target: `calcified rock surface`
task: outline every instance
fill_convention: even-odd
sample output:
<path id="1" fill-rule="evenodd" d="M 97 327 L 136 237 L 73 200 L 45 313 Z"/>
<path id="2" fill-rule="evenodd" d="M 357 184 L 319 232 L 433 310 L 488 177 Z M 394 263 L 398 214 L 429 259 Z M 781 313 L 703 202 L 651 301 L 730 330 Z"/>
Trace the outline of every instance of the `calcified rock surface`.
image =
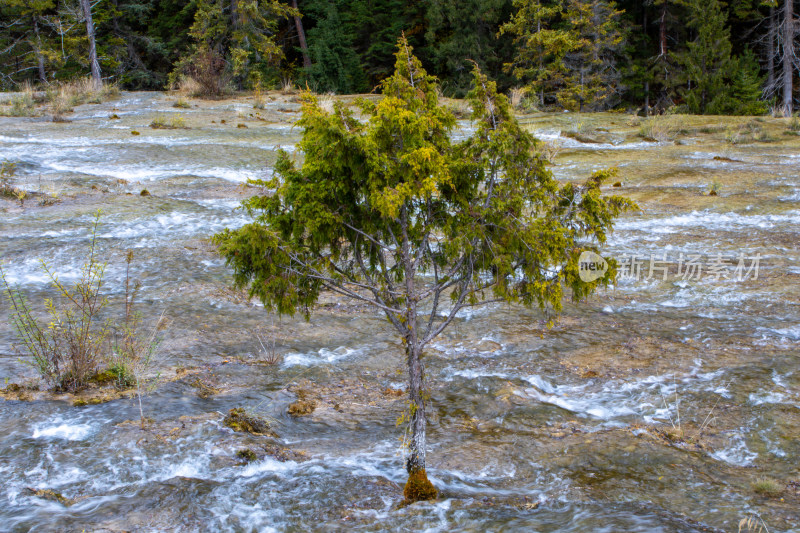
<path id="1" fill-rule="evenodd" d="M 625 279 L 579 308 L 569 304 L 555 328 L 545 328 L 541 313 L 498 305 L 463 315 L 427 353 L 433 416 L 427 474 L 440 491 L 438 500 L 399 508 L 405 477 L 400 451 L 402 430 L 394 425 L 405 407 L 402 349 L 379 315 L 359 305 L 328 297 L 310 321 L 267 317 L 261 307 L 228 288 L 229 276 L 204 239 L 218 230 L 247 223 L 237 203 L 254 192 L 244 181 L 267 174 L 278 146 L 291 151 L 301 132 L 291 127 L 299 111 L 296 95 L 267 94 L 261 110 L 248 98 L 211 102 L 191 101 L 188 110 L 171 107 L 177 97 L 156 93 L 124 93 L 117 101 L 77 107 L 70 123 L 0 117 L 0 158 L 19 162 L 13 184 L 30 192 L 23 208 L 13 199 L 0 199 L 0 253 L 9 277 L 35 304 L 49 293 L 36 261 L 45 257 L 67 282 L 81 265 L 93 211 L 103 209 L 98 246 L 108 264 L 106 281 L 111 313 L 118 312 L 126 249 L 135 251 L 134 276 L 143 283 L 140 309 L 151 323 L 166 309 L 162 350 L 152 371 L 161 373 L 160 384 L 143 401 L 148 427 L 139 428 L 137 404 L 125 395 L 99 395 L 98 404 L 36 390 L 35 374 L 12 351 L 13 335 L 4 316 L 0 324 L 0 375 L 10 385 L 0 404 L 1 520 L 9 530 L 243 530 L 390 529 L 588 531 L 736 531 L 740 519 L 758 514 L 773 532 L 797 528 L 800 405 L 798 362 L 800 334 L 800 139 L 779 119 L 668 117 L 650 122 L 621 115 L 531 115 L 521 119 L 546 142 L 560 180 L 583 180 L 595 167 L 619 166 L 619 192 L 637 200 L 644 210 L 621 219 L 605 255 L 641 260 L 641 279 Z M 718 255 L 729 262 L 728 278 L 734 278 L 738 256 L 760 257 L 758 280 L 715 279 L 704 274 Z M 223 422 L 224 415 L 239 407 L 269 423 L 270 436 L 231 431 Z M 678 276 L 679 255 L 699 254 L 704 269 L 699 280 Z M 268 365 L 252 332 L 260 328 L 263 338 L 274 336 L 279 364 Z M 183 117 L 187 129 L 149 129 L 154 118 Z M 775 479 L 782 492 L 768 497 L 753 490 L 754 482 Z M 648 281 L 650 255 L 668 262 L 667 280 L 658 268 Z M 313 401 L 314 409 L 292 417 L 289 406 Z"/>

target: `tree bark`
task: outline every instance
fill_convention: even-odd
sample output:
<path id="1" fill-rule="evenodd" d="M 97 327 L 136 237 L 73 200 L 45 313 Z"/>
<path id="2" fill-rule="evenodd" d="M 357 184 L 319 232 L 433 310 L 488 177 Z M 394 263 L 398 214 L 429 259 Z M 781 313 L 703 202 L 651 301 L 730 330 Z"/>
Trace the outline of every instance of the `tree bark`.
<path id="1" fill-rule="evenodd" d="M 667 52 L 667 32 L 666 28 L 667 12 L 667 4 L 665 0 L 663 5 L 659 23 L 659 56 L 666 56 Z"/>
<path id="2" fill-rule="evenodd" d="M 769 7 L 769 20 L 767 40 L 767 70 L 768 74 L 767 83 L 767 94 L 771 94 L 775 87 L 776 80 L 775 73 L 776 39 L 777 31 L 776 16 L 774 7 Z"/>
<path id="3" fill-rule="evenodd" d="M 91 74 L 95 88 L 100 88 L 102 84 L 100 68 L 97 56 L 95 37 L 95 30 L 92 17 L 90 0 L 81 0 L 81 5 L 86 23 L 87 35 L 89 42 L 89 58 L 91 70 Z"/>
<path id="4" fill-rule="evenodd" d="M 784 116 L 788 117 L 792 115 L 793 79 L 794 33 L 794 25 L 793 0 L 784 0 L 784 28 L 783 51 L 783 104 Z"/>
<path id="5" fill-rule="evenodd" d="M 37 42 L 35 49 L 35 54 L 37 59 L 38 67 L 38 74 L 40 83 L 46 84 L 46 73 L 45 68 L 44 57 L 41 51 L 41 40 L 37 17 L 34 16 L 33 24 Z"/>
<path id="6" fill-rule="evenodd" d="M 434 499 L 438 496 L 438 492 L 428 479 L 426 472 L 426 428 L 427 420 L 425 408 L 424 387 L 424 376 L 421 363 L 421 350 L 414 339 L 409 334 L 406 351 L 409 374 L 409 393 L 411 404 L 411 440 L 409 444 L 409 453 L 405 463 L 409 478 L 404 489 L 405 499 L 410 502 Z"/>
<path id="7" fill-rule="evenodd" d="M 300 15 L 296 15 L 294 18 L 296 28 L 298 35 L 305 68 L 309 68 L 312 64 L 309 56 L 305 33 Z M 293 8 L 299 12 L 297 0 L 292 0 Z"/>

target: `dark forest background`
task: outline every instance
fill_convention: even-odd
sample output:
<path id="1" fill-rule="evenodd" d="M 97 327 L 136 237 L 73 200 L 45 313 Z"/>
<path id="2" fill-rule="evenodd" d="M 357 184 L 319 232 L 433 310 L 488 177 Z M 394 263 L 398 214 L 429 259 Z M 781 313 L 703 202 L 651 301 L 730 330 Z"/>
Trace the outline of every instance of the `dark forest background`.
<path id="1" fill-rule="evenodd" d="M 0 0 L 0 87 L 10 91 L 26 83 L 47 85 L 91 74 L 93 42 L 101 77 L 126 89 L 159 90 L 192 78 L 212 96 L 236 89 L 277 88 L 290 82 L 319 92 L 354 93 L 370 92 L 393 70 L 393 52 L 402 31 L 427 69 L 439 77 L 444 95 L 460 98 L 468 90 L 473 60 L 506 91 L 515 91 L 531 109 L 561 108 L 588 111 L 647 106 L 664 109 L 679 105 L 687 112 L 717 114 L 754 114 L 788 108 L 797 97 L 798 53 L 797 3 L 793 0 L 619 0 L 420 0 L 96 0 Z"/>

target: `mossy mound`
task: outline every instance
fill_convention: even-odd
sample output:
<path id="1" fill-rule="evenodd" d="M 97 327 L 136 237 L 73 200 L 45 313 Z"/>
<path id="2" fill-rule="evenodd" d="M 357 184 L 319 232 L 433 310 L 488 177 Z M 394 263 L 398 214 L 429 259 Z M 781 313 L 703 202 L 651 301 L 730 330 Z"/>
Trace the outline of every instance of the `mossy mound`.
<path id="1" fill-rule="evenodd" d="M 288 412 L 291 416 L 298 417 L 307 415 L 313 412 L 316 408 L 316 401 L 312 400 L 299 400 L 289 405 Z"/>
<path id="2" fill-rule="evenodd" d="M 74 500 L 64 497 L 61 493 L 48 489 L 27 489 L 27 493 L 32 496 L 33 496 L 50 501 L 54 501 L 66 506 L 68 506 L 76 502 Z"/>
<path id="3" fill-rule="evenodd" d="M 311 393 L 307 389 L 301 388 L 296 390 L 297 397 L 298 397 L 297 401 L 289 405 L 288 412 L 291 416 L 297 417 L 307 415 L 313 412 L 317 406 L 317 401 L 310 397 Z"/>
<path id="4" fill-rule="evenodd" d="M 242 449 L 236 452 L 236 456 L 244 461 L 248 463 L 256 461 L 258 458 L 257 454 L 253 450 L 246 448 L 247 449 Z"/>
<path id="5" fill-rule="evenodd" d="M 424 469 L 418 469 L 412 471 L 404 488 L 404 495 L 406 503 L 436 499 L 438 495 L 438 491 L 428 479 Z"/>
<path id="6" fill-rule="evenodd" d="M 275 435 L 271 430 L 268 422 L 260 418 L 253 416 L 247 414 L 244 408 L 234 408 L 229 411 L 228 415 L 224 418 L 223 423 L 235 431 L 239 432 L 243 432 L 260 435 Z"/>

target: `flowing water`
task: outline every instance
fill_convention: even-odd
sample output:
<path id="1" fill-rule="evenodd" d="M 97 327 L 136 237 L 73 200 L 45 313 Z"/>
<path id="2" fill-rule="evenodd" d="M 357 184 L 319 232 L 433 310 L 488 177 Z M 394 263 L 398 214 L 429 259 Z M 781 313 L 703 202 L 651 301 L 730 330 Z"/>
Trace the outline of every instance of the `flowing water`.
<path id="1" fill-rule="evenodd" d="M 292 151 L 300 132 L 292 127 L 300 105 L 278 94 L 259 111 L 250 99 L 193 103 L 190 109 L 173 109 L 174 98 L 158 93 L 124 93 L 117 101 L 78 107 L 70 123 L 0 117 L 0 158 L 19 162 L 14 184 L 35 194 L 22 207 L 8 199 L 0 202 L 0 252 L 7 277 L 36 304 L 51 293 L 38 261 L 44 258 L 65 282 L 78 279 L 96 209 L 101 209 L 97 251 L 105 262 L 109 317 L 121 312 L 126 251 L 133 250 L 132 276 L 143 284 L 137 302 L 148 324 L 164 313 L 163 341 L 153 371 L 161 380 L 142 400 L 149 428 L 140 429 L 138 405 L 130 397 L 77 408 L 69 398 L 32 393 L 28 402 L 7 395 L 0 405 L 0 529 L 12 531 L 211 531 L 406 530 L 447 531 L 737 531 L 740 519 L 757 515 L 773 531 L 799 531 L 800 354 L 800 137 L 788 135 L 782 120 L 686 118 L 673 139 L 649 143 L 636 136 L 639 127 L 621 115 L 539 115 L 521 119 L 541 138 L 561 147 L 552 169 L 560 180 L 581 180 L 600 167 L 618 166 L 620 187 L 607 190 L 636 199 L 643 211 L 623 216 L 604 251 L 626 267 L 616 286 L 579 305 L 568 304 L 556 326 L 548 330 L 540 312 L 496 305 L 465 314 L 431 346 L 426 361 L 433 401 L 428 474 L 441 491 L 440 500 L 398 508 L 405 476 L 402 466 L 402 430 L 394 423 L 404 409 L 401 346 L 380 316 L 358 305 L 328 297 L 311 319 L 277 319 L 229 288 L 230 276 L 205 239 L 213 233 L 248 222 L 237 203 L 254 192 L 245 180 L 266 175 L 279 147 Z M 4 300 L 0 328 L 0 378 L 18 384 L 32 383 L 36 373 L 17 356 Z M 233 432 L 221 423 L 226 411 L 239 406 L 270 420 L 277 438 Z M 286 413 L 299 385 L 318 396 L 318 409 L 296 419 Z M 275 336 L 279 365 L 256 364 L 258 328 Z M 274 444 L 290 450 L 288 456 L 260 452 L 258 460 L 245 465 L 235 454 L 240 449 L 266 450 Z M 147 127 L 154 117 L 184 116 L 187 129 L 157 130 Z M 742 142 L 733 134 L 760 128 L 772 134 L 776 142 Z M 762 496 L 752 486 L 764 478 L 777 481 L 781 494 Z M 578 142 L 559 133 L 578 126 L 600 142 Z M 69 501 L 54 501 L 31 491 L 54 490 Z M 690 262 L 701 275 L 686 276 Z M 61 201 L 37 206 L 47 196 Z M 706 194 L 716 182 L 718 196 Z"/>

